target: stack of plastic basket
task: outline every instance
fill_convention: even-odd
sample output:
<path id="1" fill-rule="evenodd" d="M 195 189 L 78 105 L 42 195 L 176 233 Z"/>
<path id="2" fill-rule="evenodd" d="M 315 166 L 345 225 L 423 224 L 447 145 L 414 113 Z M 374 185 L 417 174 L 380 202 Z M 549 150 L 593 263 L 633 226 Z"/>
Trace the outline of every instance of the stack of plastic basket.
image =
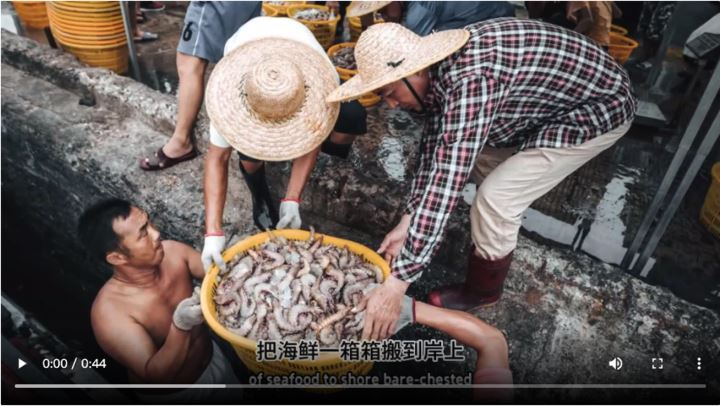
<path id="1" fill-rule="evenodd" d="M 365 94 L 358 99 L 359 103 L 365 107 L 370 107 L 381 101 L 381 97 L 374 92 L 370 92 Z M 341 50 L 347 48 L 355 48 L 355 42 L 347 42 L 345 43 L 341 43 L 334 45 L 328 49 L 327 53 L 331 60 L 334 55 Z M 336 69 L 342 81 L 346 81 L 357 74 L 357 70 L 346 69 L 336 66 Z"/>
<path id="2" fill-rule="evenodd" d="M 616 25 L 612 25 L 610 35 L 610 43 L 608 47 L 608 53 L 621 65 L 625 63 L 633 52 L 640 44 L 627 36 L 628 30 L 622 27 Z"/>
<path id="3" fill-rule="evenodd" d="M 333 45 L 335 38 L 337 25 L 340 19 L 339 15 L 335 15 L 332 19 L 328 20 L 314 21 L 300 19 L 296 19 L 309 28 L 323 48 L 326 49 Z M 288 17 L 295 18 L 295 14 L 301 11 L 311 9 L 315 9 L 326 12 L 330 12 L 329 7 L 316 5 L 290 5 L 287 10 Z"/>
<path id="4" fill-rule="evenodd" d="M 274 16 L 283 17 L 288 16 L 288 10 L 289 6 L 298 5 L 302 5 L 306 4 L 306 1 L 264 1 L 262 5 L 262 9 L 266 16 Z"/>
<path id="5" fill-rule="evenodd" d="M 13 5 L 17 15 L 25 26 L 32 29 L 43 29 L 49 26 L 48 16 L 47 14 L 45 2 L 29 1 L 12 1 Z"/>
<path id="6" fill-rule="evenodd" d="M 83 62 L 91 66 L 108 68 L 118 73 L 125 73 L 128 69 L 128 53 L 125 32 L 120 3 L 116 1 L 52 1 L 47 4 L 48 17 L 52 34 L 64 50 L 71 53 Z"/>

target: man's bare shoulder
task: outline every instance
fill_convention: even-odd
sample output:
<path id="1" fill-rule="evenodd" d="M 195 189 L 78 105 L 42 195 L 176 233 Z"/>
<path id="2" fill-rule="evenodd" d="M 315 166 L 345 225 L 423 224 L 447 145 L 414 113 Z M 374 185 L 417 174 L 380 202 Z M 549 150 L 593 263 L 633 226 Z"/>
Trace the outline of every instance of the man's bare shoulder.
<path id="1" fill-rule="evenodd" d="M 167 258 L 168 254 L 172 257 L 186 257 L 188 252 L 194 248 L 184 243 L 172 240 L 163 240 L 162 242 L 163 248 Z"/>
<path id="2" fill-rule="evenodd" d="M 200 258 L 200 253 L 191 246 L 177 241 L 168 240 L 162 242 L 165 253 L 162 266 L 164 272 L 169 272 L 175 275 L 181 275 L 189 274 L 192 278 L 202 279 L 204 275 L 203 267 Z"/>
<path id="3" fill-rule="evenodd" d="M 116 320 L 120 318 L 130 317 L 129 312 L 128 300 L 126 300 L 129 296 L 125 290 L 119 286 L 112 280 L 105 283 L 96 296 L 91 308 L 91 318 L 93 323 L 111 319 Z"/>

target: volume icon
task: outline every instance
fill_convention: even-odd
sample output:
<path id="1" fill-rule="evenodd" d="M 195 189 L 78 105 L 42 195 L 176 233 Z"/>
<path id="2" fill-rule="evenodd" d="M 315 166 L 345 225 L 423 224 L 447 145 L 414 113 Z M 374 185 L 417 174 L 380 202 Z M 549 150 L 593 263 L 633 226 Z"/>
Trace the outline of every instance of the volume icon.
<path id="1" fill-rule="evenodd" d="M 621 358 L 617 357 L 609 361 L 609 366 L 615 369 L 615 370 L 619 370 L 622 368 L 623 364 L 623 362 Z"/>

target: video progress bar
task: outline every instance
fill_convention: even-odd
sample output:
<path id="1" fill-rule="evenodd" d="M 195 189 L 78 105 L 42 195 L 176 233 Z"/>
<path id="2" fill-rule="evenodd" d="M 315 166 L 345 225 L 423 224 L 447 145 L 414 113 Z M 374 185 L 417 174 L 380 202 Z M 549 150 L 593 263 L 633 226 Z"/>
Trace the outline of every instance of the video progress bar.
<path id="1" fill-rule="evenodd" d="M 441 389 L 445 388 L 460 389 L 485 388 L 490 389 L 707 389 L 707 384 L 422 384 L 390 384 L 386 385 L 380 384 L 310 384 L 304 385 L 276 384 L 15 384 L 15 388 L 22 389 L 209 389 L 297 389 L 301 388 L 312 389 L 350 389 L 355 388 L 370 389 L 434 388 Z"/>

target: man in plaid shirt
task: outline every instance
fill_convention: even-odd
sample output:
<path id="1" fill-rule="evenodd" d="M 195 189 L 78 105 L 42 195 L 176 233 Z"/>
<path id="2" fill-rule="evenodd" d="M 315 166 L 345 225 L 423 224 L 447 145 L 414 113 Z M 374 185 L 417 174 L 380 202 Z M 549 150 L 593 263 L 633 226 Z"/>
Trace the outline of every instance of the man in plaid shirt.
<path id="1" fill-rule="evenodd" d="M 362 35 L 355 49 L 359 74 L 329 96 L 328 101 L 346 100 L 378 88 L 389 106 L 424 111 L 428 118 L 422 136 L 420 161 L 405 213 L 400 222 L 385 238 L 379 250 L 392 265 L 393 278 L 368 295 L 365 336 L 376 339 L 385 338 L 394 325 L 399 302 L 409 283 L 418 279 L 438 249 L 448 219 L 467 181 L 471 179 L 479 186 L 470 212 L 474 247 L 470 252 L 465 283 L 442 288 L 430 293 L 430 302 L 437 306 L 466 310 L 496 302 L 500 297 L 516 243 L 523 211 L 532 203 L 589 160 L 614 144 L 629 128 L 637 106 L 624 70 L 597 44 L 583 36 L 553 25 L 534 21 L 504 18 L 473 24 L 462 30 L 451 30 L 420 37 L 395 24 L 383 24 L 372 27 Z"/>

